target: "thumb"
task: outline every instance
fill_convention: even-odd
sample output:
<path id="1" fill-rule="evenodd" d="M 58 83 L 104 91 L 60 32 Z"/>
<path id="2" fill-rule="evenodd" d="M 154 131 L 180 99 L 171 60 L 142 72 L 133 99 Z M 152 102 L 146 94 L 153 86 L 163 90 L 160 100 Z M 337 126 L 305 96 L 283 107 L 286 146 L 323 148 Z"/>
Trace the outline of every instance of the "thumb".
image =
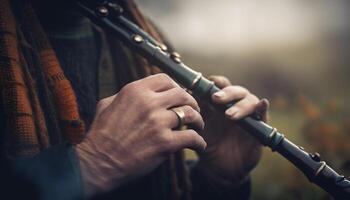
<path id="1" fill-rule="evenodd" d="M 268 109 L 270 105 L 269 101 L 266 99 L 264 98 L 259 101 L 259 102 L 256 106 L 255 112 L 260 116 L 262 117 L 262 121 L 267 122 L 268 120 Z"/>

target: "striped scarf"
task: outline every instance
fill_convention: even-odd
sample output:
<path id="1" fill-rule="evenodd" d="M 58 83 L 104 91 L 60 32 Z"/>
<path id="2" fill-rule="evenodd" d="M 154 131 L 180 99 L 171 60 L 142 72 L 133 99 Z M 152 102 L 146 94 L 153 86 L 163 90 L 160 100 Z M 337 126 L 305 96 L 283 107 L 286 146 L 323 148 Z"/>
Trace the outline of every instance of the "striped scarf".
<path id="1" fill-rule="evenodd" d="M 21 50 L 25 42 L 22 37 L 23 35 L 18 28 L 14 15 L 11 11 L 11 6 L 7 0 L 0 0 L 0 36 L 1 48 L 0 57 L 1 59 L 0 76 L 2 95 L 6 124 L 6 150 L 12 156 L 32 156 L 47 148 L 49 144 L 48 134 L 44 115 L 38 99 L 35 83 L 29 72 L 28 61 L 24 59 L 24 55 Z M 34 12 L 29 3 L 25 3 L 23 7 L 24 14 L 28 17 L 23 26 L 30 27 L 36 42 L 34 46 L 37 55 L 40 61 L 40 65 L 49 89 L 53 97 L 53 104 L 55 105 L 57 113 L 57 118 L 66 141 L 72 144 L 77 144 L 82 140 L 85 132 L 84 125 L 79 115 L 76 99 L 70 83 L 65 76 L 60 66 L 57 58 Z"/>
<path id="2" fill-rule="evenodd" d="M 69 81 L 66 77 L 59 63 L 56 55 L 38 19 L 30 1 L 23 1 L 19 9 L 23 20 L 18 23 L 8 0 L 0 0 L 0 85 L 1 97 L 5 118 L 5 152 L 12 158 L 34 156 L 55 143 L 52 135 L 61 134 L 65 142 L 76 144 L 83 140 L 85 133 L 85 125 L 79 114 L 76 97 Z M 190 199 L 191 184 L 189 180 L 183 157 L 183 151 L 170 156 L 168 161 L 161 167 L 163 176 L 167 176 L 171 183 L 170 194 L 166 195 L 169 199 Z M 163 37 L 141 13 L 134 2 L 130 0 L 120 2 L 129 18 L 160 42 L 164 43 Z M 133 62 L 143 69 L 145 76 L 161 72 L 158 68 L 149 64 L 146 60 L 133 53 Z M 31 76 L 34 72 L 36 79 Z M 163 187 L 160 182 L 159 187 Z"/>

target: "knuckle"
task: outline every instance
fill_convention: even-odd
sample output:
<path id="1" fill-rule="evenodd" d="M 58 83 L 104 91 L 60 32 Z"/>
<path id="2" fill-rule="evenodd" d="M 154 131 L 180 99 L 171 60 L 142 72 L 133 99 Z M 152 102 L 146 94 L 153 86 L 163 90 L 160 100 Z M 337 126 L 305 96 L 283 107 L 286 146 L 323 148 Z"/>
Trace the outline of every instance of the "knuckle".
<path id="1" fill-rule="evenodd" d="M 184 108 L 185 116 L 185 121 L 188 122 L 193 122 L 196 118 L 196 112 L 193 108 L 189 106 L 185 106 Z"/>
<path id="2" fill-rule="evenodd" d="M 258 96 L 257 98 L 254 94 L 249 93 L 246 97 L 247 103 L 248 104 L 258 104 L 259 102 Z"/>
<path id="3" fill-rule="evenodd" d="M 222 84 L 226 84 L 228 81 L 228 79 L 226 77 L 222 76 L 217 76 L 216 79 L 216 81 Z"/>
<path id="4" fill-rule="evenodd" d="M 145 90 L 144 90 L 140 84 L 134 82 L 128 84 L 122 88 L 122 89 L 119 93 L 123 98 L 124 96 L 124 100 L 131 102 L 129 103 L 134 102 L 141 110 L 139 111 L 149 110 L 154 109 L 158 103 L 158 102 L 155 96 L 151 91 Z M 133 99 L 133 101 L 130 101 L 130 99 Z"/>
<path id="5" fill-rule="evenodd" d="M 157 127 L 159 123 L 159 121 L 160 121 L 158 117 L 154 112 L 150 111 L 149 111 L 144 114 L 147 116 L 148 124 L 152 127 Z"/>
<path id="6" fill-rule="evenodd" d="M 217 82 L 223 77 L 219 75 L 212 75 L 207 78 L 212 81 Z"/>
<path id="7" fill-rule="evenodd" d="M 141 106 L 138 112 L 138 119 L 146 123 L 147 127 L 151 127 L 155 125 L 155 120 L 152 114 L 152 110 L 147 108 L 148 107 L 142 107 L 141 109 Z"/>
<path id="8" fill-rule="evenodd" d="M 140 101 L 136 103 L 135 102 L 133 106 L 138 108 L 138 112 L 137 110 L 139 120 L 146 122 L 149 124 L 153 123 L 154 118 L 153 115 L 153 111 L 155 111 L 151 109 L 149 105 L 147 105 L 144 101 Z"/>
<path id="9" fill-rule="evenodd" d="M 249 93 L 250 95 L 250 92 L 247 88 L 240 86 L 239 85 L 240 88 L 243 92 L 244 93 L 248 95 Z"/>
<path id="10" fill-rule="evenodd" d="M 182 95 L 178 95 L 180 96 L 178 97 L 180 102 L 185 103 L 183 104 L 188 104 L 189 100 L 189 99 L 186 95 L 180 94 Z"/>
<path id="11" fill-rule="evenodd" d="M 176 94 L 177 92 L 179 96 L 180 94 L 180 97 L 183 97 L 186 93 L 186 92 L 183 88 L 179 87 L 175 87 L 177 88 L 174 88 Z"/>
<path id="12" fill-rule="evenodd" d="M 158 142 L 159 140 L 158 145 L 158 149 L 162 152 L 167 152 L 172 150 L 173 148 L 173 141 L 171 135 L 172 134 L 161 134 L 160 136 L 159 134 Z"/>
<path id="13" fill-rule="evenodd" d="M 195 136 L 199 134 L 195 131 L 195 130 L 191 129 L 188 130 L 189 138 L 194 139 L 197 137 Z"/>
<path id="14" fill-rule="evenodd" d="M 251 93 L 250 92 L 251 97 L 256 101 L 260 101 L 260 100 L 255 94 Z"/>
<path id="15" fill-rule="evenodd" d="M 98 101 L 97 105 L 97 109 L 102 108 L 105 104 L 105 99 L 102 99 Z"/>
<path id="16" fill-rule="evenodd" d="M 198 104 L 196 100 L 193 98 L 195 97 L 193 97 L 184 90 L 182 89 L 181 88 L 182 92 L 181 90 L 182 95 L 181 96 L 181 100 L 187 104 L 194 105 L 194 106 L 198 106 Z"/>
<path id="17" fill-rule="evenodd" d="M 198 104 L 194 97 L 190 96 L 192 95 L 187 94 L 187 95 L 189 102 L 193 103 L 194 105 L 198 106 Z"/>
<path id="18" fill-rule="evenodd" d="M 202 139 L 201 138 L 197 132 L 191 129 L 189 131 L 188 129 L 187 144 L 189 146 L 196 146 L 200 144 Z"/>
<path id="19" fill-rule="evenodd" d="M 141 97 L 143 98 L 140 98 L 140 101 L 142 101 L 142 105 L 141 106 L 145 108 L 147 110 L 152 111 L 158 108 L 160 105 L 159 99 L 154 95 L 151 92 L 150 94 L 146 94 Z"/>
<path id="20" fill-rule="evenodd" d="M 227 77 L 223 76 L 220 76 L 220 77 L 222 80 L 223 81 L 226 83 L 229 83 L 230 81 Z"/>
<path id="21" fill-rule="evenodd" d="M 189 100 L 189 94 L 183 89 L 179 87 L 173 89 L 174 91 L 174 92 L 181 103 L 182 102 L 187 103 Z"/>
<path id="22" fill-rule="evenodd" d="M 159 73 L 153 76 L 155 76 L 155 77 L 165 80 L 171 80 L 171 79 L 167 74 L 163 73 Z"/>
<path id="23" fill-rule="evenodd" d="M 129 83 L 122 88 L 120 92 L 122 94 L 126 94 L 135 93 L 138 89 L 139 85 L 135 82 L 130 82 L 132 83 Z"/>
<path id="24" fill-rule="evenodd" d="M 251 97 L 252 99 L 254 104 L 258 104 L 260 100 L 259 99 L 258 97 L 252 94 L 251 93 Z"/>
<path id="25" fill-rule="evenodd" d="M 154 78 L 155 78 L 159 80 L 161 81 L 159 82 L 166 82 L 164 83 L 173 82 L 173 81 L 167 74 L 163 73 L 160 73 L 155 75 L 154 74 Z"/>
<path id="26" fill-rule="evenodd" d="M 240 86 L 236 85 L 234 86 L 230 86 L 231 90 L 234 92 L 239 92 L 246 95 L 250 94 L 250 92 L 247 88 Z"/>

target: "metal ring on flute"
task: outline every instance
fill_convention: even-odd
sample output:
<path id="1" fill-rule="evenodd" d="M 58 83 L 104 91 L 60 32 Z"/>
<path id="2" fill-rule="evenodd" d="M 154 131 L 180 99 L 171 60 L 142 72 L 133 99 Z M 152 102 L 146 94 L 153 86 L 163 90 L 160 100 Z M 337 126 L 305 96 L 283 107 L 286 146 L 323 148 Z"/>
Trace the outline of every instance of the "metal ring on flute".
<path id="1" fill-rule="evenodd" d="M 182 128 L 183 126 L 184 128 L 185 122 L 185 114 L 183 110 L 177 107 L 170 109 L 172 111 L 177 115 L 178 119 L 178 121 L 179 121 L 177 126 L 174 128 L 177 130 L 181 130 Z"/>
<path id="2" fill-rule="evenodd" d="M 190 88 L 190 89 L 194 89 L 193 88 L 202 77 L 202 73 L 198 72 L 196 77 L 195 78 L 192 82 Z"/>

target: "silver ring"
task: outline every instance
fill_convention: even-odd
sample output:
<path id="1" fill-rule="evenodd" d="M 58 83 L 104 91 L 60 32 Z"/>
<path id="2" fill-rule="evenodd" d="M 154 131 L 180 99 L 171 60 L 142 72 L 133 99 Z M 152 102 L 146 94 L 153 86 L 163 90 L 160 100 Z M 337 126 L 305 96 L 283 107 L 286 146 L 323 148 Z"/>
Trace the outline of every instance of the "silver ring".
<path id="1" fill-rule="evenodd" d="M 178 123 L 177 127 L 174 128 L 177 129 L 181 129 L 185 124 L 185 114 L 183 110 L 177 107 L 170 109 L 172 111 L 177 115 L 178 119 Z"/>

